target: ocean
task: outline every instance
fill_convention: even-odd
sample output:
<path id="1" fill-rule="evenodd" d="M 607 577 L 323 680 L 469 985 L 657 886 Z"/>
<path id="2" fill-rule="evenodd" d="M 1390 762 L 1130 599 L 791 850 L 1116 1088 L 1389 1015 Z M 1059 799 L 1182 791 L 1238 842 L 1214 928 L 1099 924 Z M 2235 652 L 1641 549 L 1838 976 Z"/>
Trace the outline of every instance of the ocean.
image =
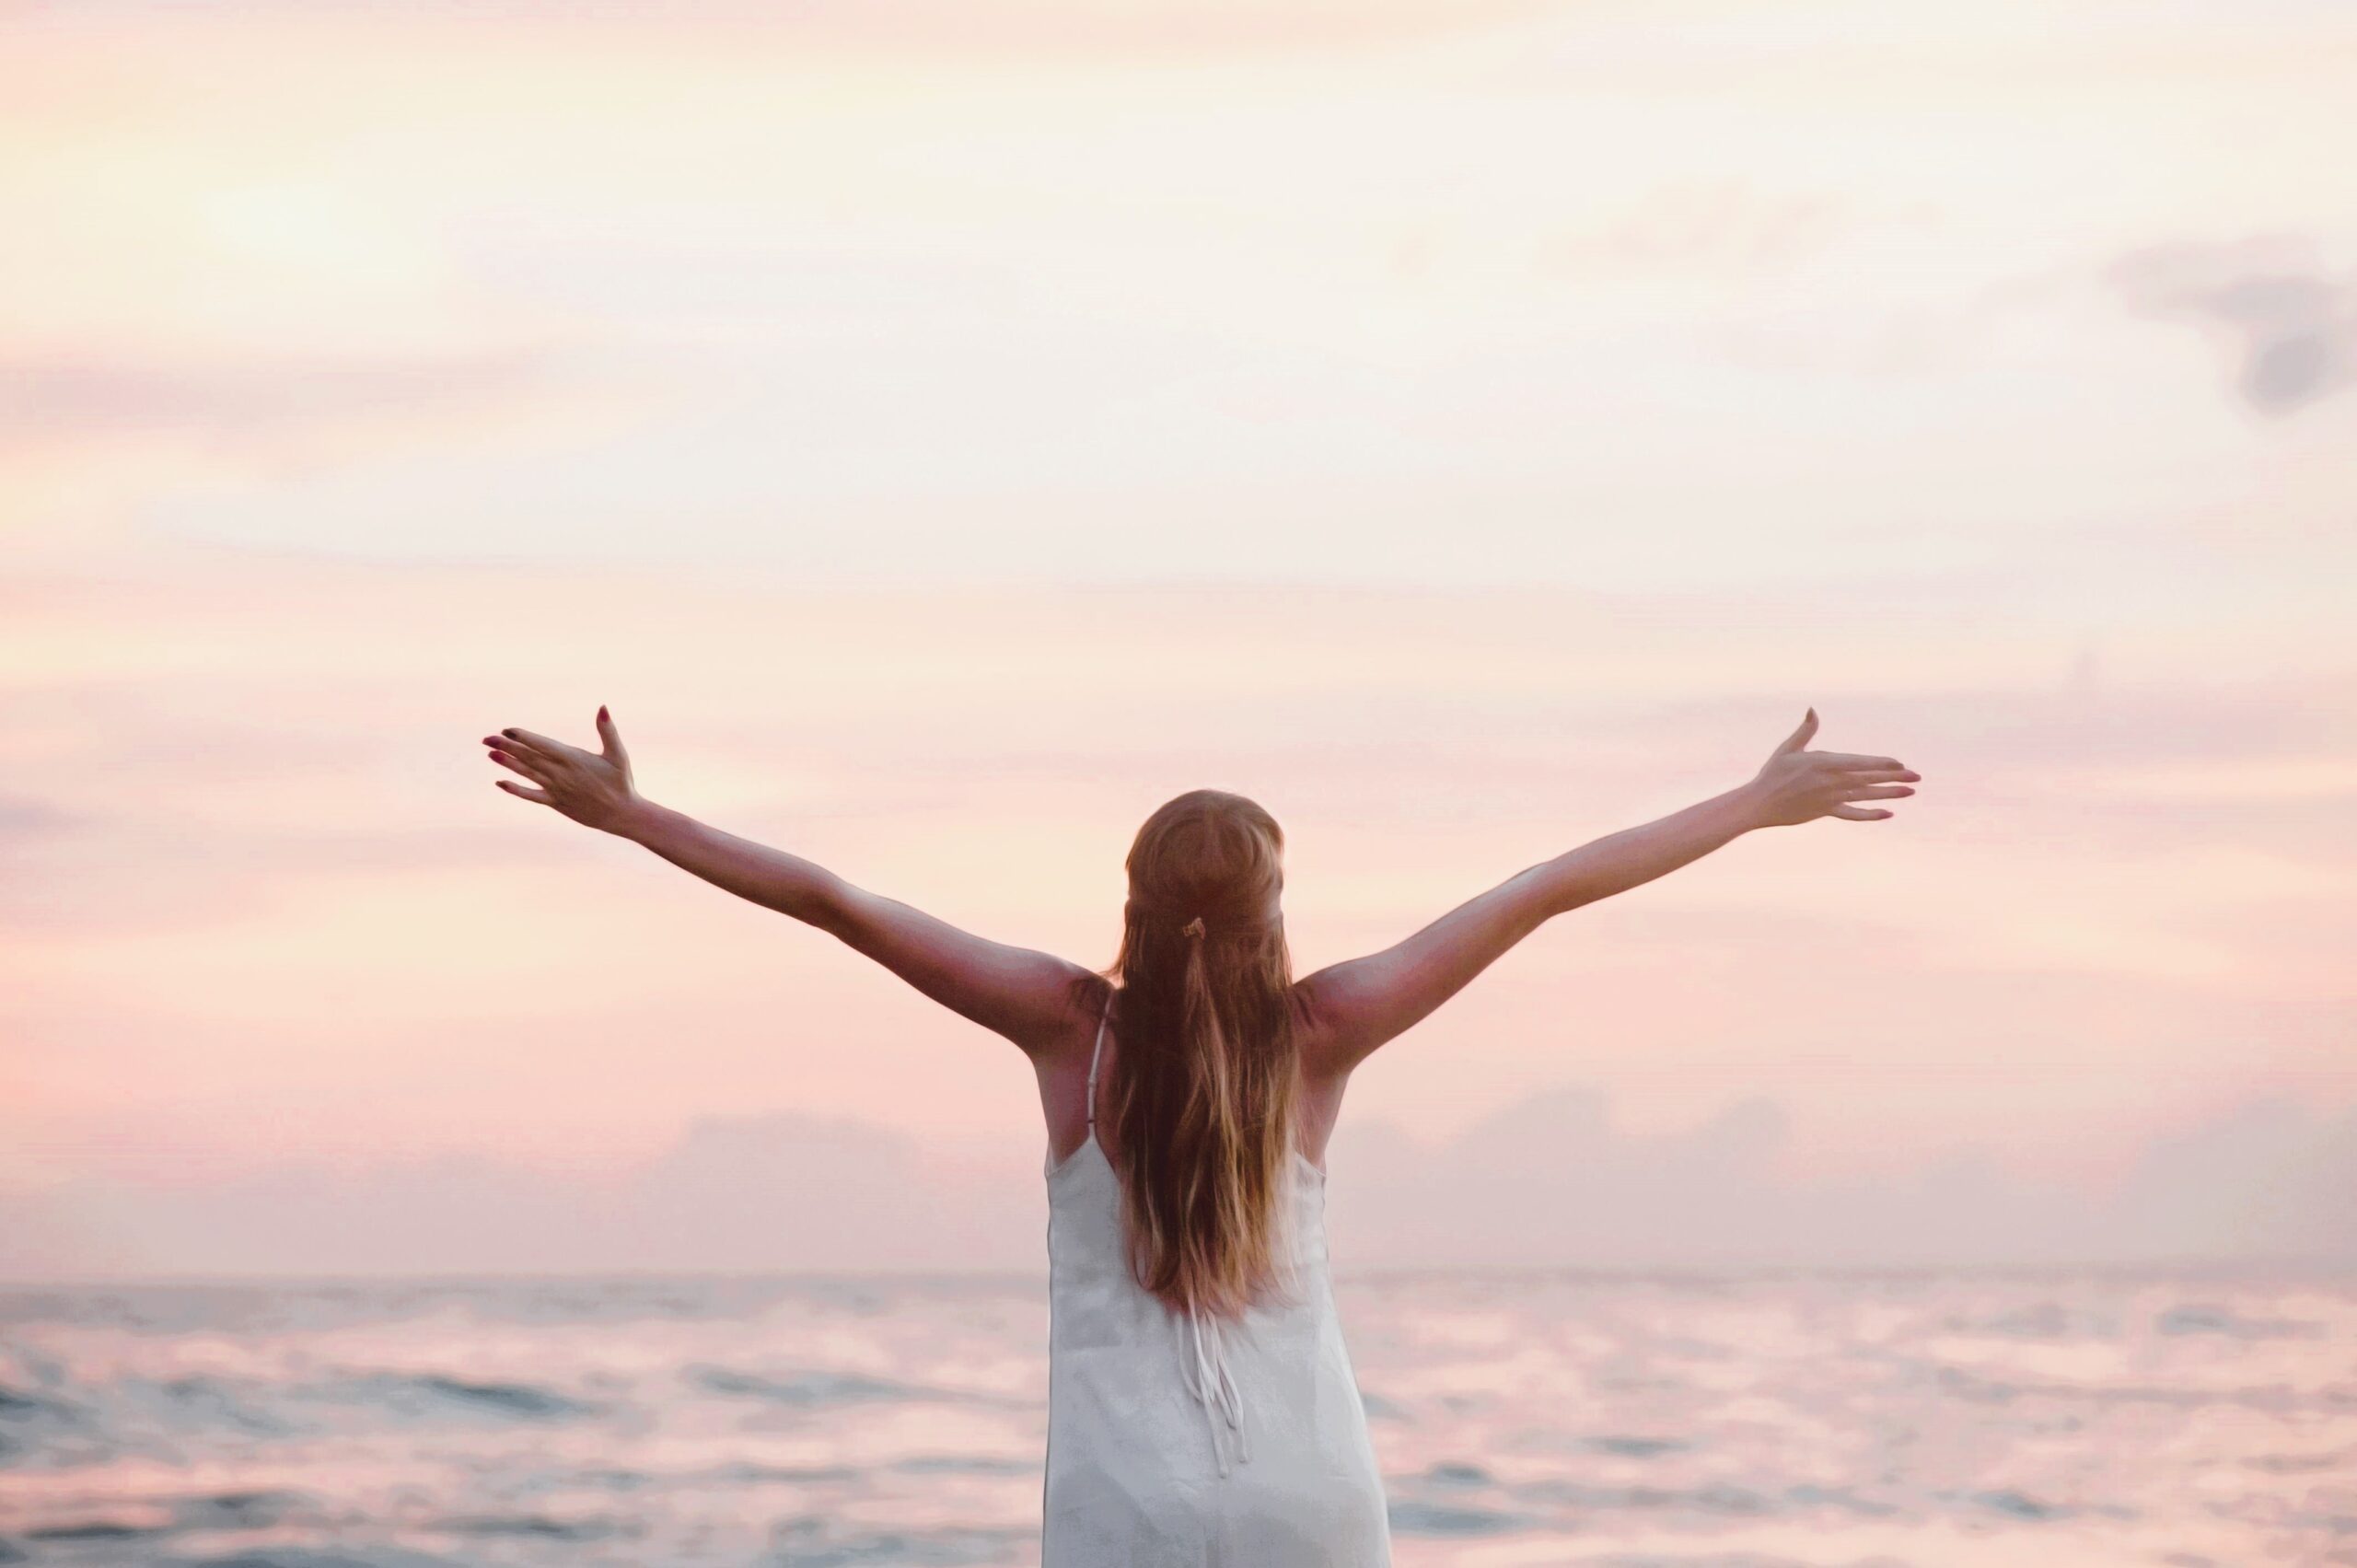
<path id="1" fill-rule="evenodd" d="M 1047 1377 L 1045 1284 L 1040 1279 L 629 1279 L 19 1289 L 0 1293 L 0 1562 L 138 1568 L 440 1568 L 452 1564 L 946 1568 L 1036 1563 Z M 1341 1274 L 1336 1290 L 1390 1495 L 1397 1562 L 1405 1568 L 1584 1564 L 1605 1568 L 1963 1568 L 2357 1564 L 2357 1281 L 2192 1274 L 1608 1276 Z"/>

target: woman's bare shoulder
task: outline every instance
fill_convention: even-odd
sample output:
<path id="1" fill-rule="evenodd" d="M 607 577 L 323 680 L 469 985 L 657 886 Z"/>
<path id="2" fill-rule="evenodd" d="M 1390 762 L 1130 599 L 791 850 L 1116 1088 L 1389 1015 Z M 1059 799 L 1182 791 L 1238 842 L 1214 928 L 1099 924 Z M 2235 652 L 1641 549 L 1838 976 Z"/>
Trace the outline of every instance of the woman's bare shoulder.
<path id="1" fill-rule="evenodd" d="M 1050 1071 L 1077 1061 L 1084 1068 L 1093 1051 L 1101 1019 L 1109 1036 L 1118 1028 L 1118 988 L 1106 977 L 1086 970 L 1074 974 L 1065 994 L 1062 1007 L 1052 1027 L 1030 1054 L 1042 1071 Z"/>

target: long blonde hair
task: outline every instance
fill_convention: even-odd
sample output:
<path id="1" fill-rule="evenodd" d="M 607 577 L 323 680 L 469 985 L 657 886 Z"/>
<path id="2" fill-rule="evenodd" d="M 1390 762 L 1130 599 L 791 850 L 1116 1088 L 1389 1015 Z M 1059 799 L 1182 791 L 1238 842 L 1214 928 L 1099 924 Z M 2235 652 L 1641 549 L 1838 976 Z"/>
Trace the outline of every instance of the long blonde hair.
<path id="1" fill-rule="evenodd" d="M 1128 1258 L 1138 1283 L 1171 1307 L 1232 1318 L 1286 1283 L 1285 1194 L 1292 1183 L 1298 1076 L 1290 957 L 1281 916 L 1283 834 L 1271 814 L 1244 796 L 1207 788 L 1184 794 L 1158 808 L 1139 830 L 1127 859 L 1129 893 L 1120 953 L 1102 977 L 1120 986 L 1120 1070 L 1110 1108 L 1118 1134 Z"/>

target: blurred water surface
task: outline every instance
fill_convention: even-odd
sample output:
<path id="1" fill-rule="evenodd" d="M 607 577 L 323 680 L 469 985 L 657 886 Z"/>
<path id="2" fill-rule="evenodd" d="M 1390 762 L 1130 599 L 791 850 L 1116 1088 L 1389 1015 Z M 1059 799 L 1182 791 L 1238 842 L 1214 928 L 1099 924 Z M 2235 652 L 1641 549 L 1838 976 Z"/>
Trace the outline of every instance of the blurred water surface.
<path id="1" fill-rule="evenodd" d="M 1045 1289 L 1038 1280 L 638 1279 L 26 1290 L 0 1293 L 0 1562 L 245 1568 L 753 1564 L 785 1568 L 1035 1563 L 1047 1385 Z M 2357 1563 L 2357 1281 L 2060 1274 L 2035 1276 L 1343 1277 L 1340 1298 L 1392 1501 L 1398 1562 L 1410 1567 L 1578 1563 L 1622 1568 L 1910 1565 Z"/>

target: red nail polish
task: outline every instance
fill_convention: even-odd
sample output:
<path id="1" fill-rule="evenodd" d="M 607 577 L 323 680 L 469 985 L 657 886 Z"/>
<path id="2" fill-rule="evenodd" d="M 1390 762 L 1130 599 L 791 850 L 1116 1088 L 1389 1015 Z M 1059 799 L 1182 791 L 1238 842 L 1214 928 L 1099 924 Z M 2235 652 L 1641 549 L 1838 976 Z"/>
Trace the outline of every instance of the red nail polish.
<path id="1" fill-rule="evenodd" d="M 606 721 L 609 716 L 607 707 L 602 704 L 598 710 L 598 717 L 601 722 Z"/>

